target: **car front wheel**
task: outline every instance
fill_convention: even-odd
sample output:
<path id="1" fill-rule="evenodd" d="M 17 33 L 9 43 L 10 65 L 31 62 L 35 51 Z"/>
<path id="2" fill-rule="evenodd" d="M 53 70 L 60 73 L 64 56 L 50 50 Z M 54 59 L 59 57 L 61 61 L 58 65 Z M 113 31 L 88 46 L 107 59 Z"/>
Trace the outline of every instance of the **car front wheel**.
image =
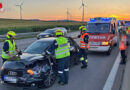
<path id="1" fill-rule="evenodd" d="M 47 72 L 45 76 L 44 85 L 45 88 L 47 88 L 53 85 L 55 81 L 57 76 L 56 71 L 52 70 L 51 70 Z"/>

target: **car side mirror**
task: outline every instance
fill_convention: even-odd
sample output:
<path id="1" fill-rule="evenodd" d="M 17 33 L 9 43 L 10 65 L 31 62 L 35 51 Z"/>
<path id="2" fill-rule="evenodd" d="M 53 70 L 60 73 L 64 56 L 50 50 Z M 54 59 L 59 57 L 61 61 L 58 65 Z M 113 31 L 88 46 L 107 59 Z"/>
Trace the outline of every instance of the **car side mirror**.
<path id="1" fill-rule="evenodd" d="M 23 52 L 26 48 L 23 49 L 19 51 L 22 51 Z"/>
<path id="2" fill-rule="evenodd" d="M 44 52 L 43 51 L 42 56 L 45 56 L 47 54 Z"/>
<path id="3" fill-rule="evenodd" d="M 51 55 L 51 53 L 50 52 L 46 50 L 46 51 L 42 53 L 43 56 L 47 55 Z"/>
<path id="4" fill-rule="evenodd" d="M 18 53 L 18 55 L 22 55 L 22 51 L 20 50 Z"/>
<path id="5" fill-rule="evenodd" d="M 71 46 L 70 49 L 70 51 L 74 51 L 75 50 L 74 46 Z"/>

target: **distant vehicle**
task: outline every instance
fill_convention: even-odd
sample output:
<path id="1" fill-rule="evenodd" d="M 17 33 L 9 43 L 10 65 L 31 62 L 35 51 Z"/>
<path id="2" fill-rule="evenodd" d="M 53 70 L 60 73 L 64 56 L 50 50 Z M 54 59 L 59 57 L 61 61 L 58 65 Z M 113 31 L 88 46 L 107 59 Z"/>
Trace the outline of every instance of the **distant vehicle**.
<path id="1" fill-rule="evenodd" d="M 37 88 L 44 87 L 49 87 L 53 85 L 57 77 L 57 61 L 55 57 L 55 53 L 54 42 L 56 39 L 55 37 L 46 38 L 38 40 L 33 43 L 22 52 L 24 53 L 20 56 L 20 60 L 17 60 L 7 61 L 2 65 L 1 72 L 1 78 L 4 83 L 13 85 L 21 87 L 25 87 L 29 89 L 26 90 L 31 90 L 28 88 L 32 88 L 39 87 Z M 79 63 L 80 61 L 79 56 L 78 58 L 79 49 L 80 49 L 78 45 L 72 38 L 68 38 L 68 40 L 70 44 L 70 66 L 72 66 Z M 38 88 L 37 90 L 39 90 Z"/>
<path id="2" fill-rule="evenodd" d="M 67 33 L 67 29 L 63 27 L 57 27 L 52 29 L 61 29 L 66 37 Z"/>
<path id="3" fill-rule="evenodd" d="M 37 39 L 45 38 L 50 37 L 55 37 L 55 33 L 57 29 L 61 29 L 63 31 L 64 35 L 67 35 L 67 29 L 66 29 L 62 27 L 55 27 L 57 28 L 48 29 L 38 35 L 37 34 Z"/>
<path id="4" fill-rule="evenodd" d="M 127 26 L 126 25 L 125 21 L 123 20 L 119 20 L 118 23 L 118 30 L 120 33 L 120 30 L 126 31 Z"/>
<path id="5" fill-rule="evenodd" d="M 91 18 L 89 22 L 87 24 L 87 32 L 89 35 L 90 48 L 87 50 L 92 51 L 96 51 L 105 52 L 109 55 L 110 55 L 112 48 L 115 44 L 116 47 L 117 43 L 117 28 L 118 30 L 117 22 L 116 18 L 104 18 L 98 17 L 100 18 Z"/>

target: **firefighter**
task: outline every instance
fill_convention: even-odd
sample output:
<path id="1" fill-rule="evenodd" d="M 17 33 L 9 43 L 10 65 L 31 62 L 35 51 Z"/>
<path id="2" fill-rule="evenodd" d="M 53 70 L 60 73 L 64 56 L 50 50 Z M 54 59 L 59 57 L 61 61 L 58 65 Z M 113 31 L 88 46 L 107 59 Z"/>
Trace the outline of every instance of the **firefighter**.
<path id="1" fill-rule="evenodd" d="M 126 34 L 129 39 L 130 37 L 130 26 L 126 28 Z"/>
<path id="2" fill-rule="evenodd" d="M 121 54 L 121 60 L 120 64 L 125 64 L 126 62 L 126 53 L 127 45 L 126 47 L 127 39 L 125 31 L 121 31 L 119 34 L 119 46 Z"/>
<path id="3" fill-rule="evenodd" d="M 81 58 L 80 57 L 80 62 L 81 60 L 82 64 L 81 68 L 87 68 L 88 65 L 86 64 L 88 63 L 87 54 L 89 46 L 88 41 L 89 41 L 89 37 L 87 32 L 86 34 L 87 28 L 86 30 L 85 26 L 80 26 L 79 29 L 81 32 L 79 33 L 81 34 L 75 37 L 72 37 L 75 39 L 80 38 L 80 54 L 79 54 Z"/>
<path id="4" fill-rule="evenodd" d="M 16 35 L 14 31 L 9 31 L 6 36 L 7 38 L 7 40 L 5 40 L 2 51 L 2 55 L 3 63 L 8 60 L 11 60 L 15 57 L 16 53 L 17 52 L 18 52 L 17 46 L 15 45 L 15 41 L 14 40 Z"/>
<path id="5" fill-rule="evenodd" d="M 130 39 L 130 27 L 127 27 L 126 30 L 127 42 L 127 46 L 129 46 L 129 45 L 130 41 L 129 43 Z"/>
<path id="6" fill-rule="evenodd" d="M 62 85 L 67 84 L 68 84 L 69 72 L 69 61 L 70 57 L 69 44 L 67 39 L 63 36 L 63 32 L 59 29 L 57 30 L 56 31 L 56 36 L 57 38 L 55 42 L 55 52 L 56 58 L 58 62 L 58 73 L 60 81 L 59 79 L 58 83 Z"/>

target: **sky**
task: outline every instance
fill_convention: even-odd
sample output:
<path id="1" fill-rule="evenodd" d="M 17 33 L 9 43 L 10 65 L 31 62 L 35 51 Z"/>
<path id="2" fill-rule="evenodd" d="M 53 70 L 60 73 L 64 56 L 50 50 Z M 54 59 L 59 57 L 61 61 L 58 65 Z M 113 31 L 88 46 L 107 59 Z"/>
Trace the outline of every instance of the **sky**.
<path id="1" fill-rule="evenodd" d="M 20 12 L 19 7 L 18 7 L 14 5 L 19 4 L 23 2 L 24 1 L 24 3 L 22 7 L 22 13 L 23 19 L 32 19 L 49 20 L 57 20 L 66 19 L 67 17 L 66 13 L 68 8 L 69 14 L 70 12 L 69 19 L 74 20 L 76 20 L 81 21 L 82 17 L 82 8 L 80 8 L 82 4 L 81 1 L 81 0 L 0 0 L 3 4 L 4 11 L 2 12 L 0 12 L 0 18 L 4 18 L 19 19 L 20 16 L 19 13 Z M 115 16 L 119 19 L 128 20 L 130 20 L 130 0 L 84 0 L 85 6 L 86 4 L 85 11 L 85 21 L 87 21 L 90 19 L 88 18 L 99 17 L 104 17 Z"/>

